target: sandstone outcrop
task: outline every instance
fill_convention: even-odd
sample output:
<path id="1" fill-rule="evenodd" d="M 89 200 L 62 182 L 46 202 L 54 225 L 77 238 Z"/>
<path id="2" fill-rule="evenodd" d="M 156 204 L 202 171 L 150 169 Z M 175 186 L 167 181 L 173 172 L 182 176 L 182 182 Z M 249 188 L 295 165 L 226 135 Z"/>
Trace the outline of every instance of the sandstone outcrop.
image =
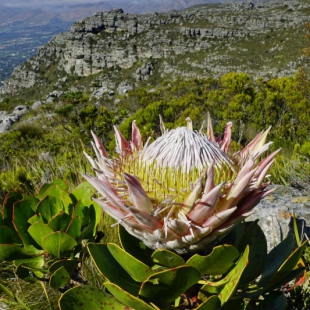
<path id="1" fill-rule="evenodd" d="M 147 80 L 153 74 L 169 79 L 178 75 L 189 76 L 218 76 L 230 71 L 243 71 L 255 76 L 276 77 L 295 74 L 301 61 L 300 49 L 304 43 L 305 25 L 310 21 L 309 12 L 310 4 L 299 0 L 287 0 L 283 1 L 260 1 L 202 5 L 179 11 L 141 15 L 128 14 L 121 9 L 116 9 L 106 12 L 99 12 L 92 16 L 74 23 L 69 32 L 57 35 L 48 44 L 41 48 L 36 56 L 16 68 L 12 76 L 0 89 L 0 96 L 11 95 L 32 87 L 40 88 L 49 86 L 51 92 L 55 86 L 60 89 L 66 82 L 67 75 L 82 77 L 97 74 L 102 81 L 108 82 L 127 83 L 128 75 L 123 80 L 121 71 L 134 68 L 129 78 L 136 82 Z M 116 67 L 117 73 L 112 73 Z"/>

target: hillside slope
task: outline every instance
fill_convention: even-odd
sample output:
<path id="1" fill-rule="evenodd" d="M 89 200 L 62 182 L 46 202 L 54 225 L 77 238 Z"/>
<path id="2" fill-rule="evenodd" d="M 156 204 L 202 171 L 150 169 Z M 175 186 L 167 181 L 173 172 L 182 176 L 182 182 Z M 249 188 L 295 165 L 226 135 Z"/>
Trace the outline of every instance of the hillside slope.
<path id="1" fill-rule="evenodd" d="M 115 9 L 108 12 L 98 12 L 94 16 L 75 22 L 69 32 L 57 35 L 49 43 L 39 50 L 37 55 L 16 68 L 12 76 L 0 89 L 0 97 L 22 94 L 34 99 L 54 90 L 73 87 L 83 89 L 83 86 L 95 79 L 95 85 L 117 88 L 121 85 L 129 85 L 133 87 L 145 82 L 156 85 L 161 78 L 173 79 L 178 76 L 193 77 L 219 76 L 230 71 L 242 71 L 254 76 L 277 77 L 295 74 L 302 60 L 301 48 L 305 45 L 305 26 L 310 20 L 310 5 L 308 1 L 296 0 L 262 2 L 252 6 L 241 3 L 232 5 L 226 4 L 217 4 L 201 5 L 180 11 L 140 15 L 124 13 L 122 9 Z M 78 77 L 80 86 L 75 85 Z"/>
<path id="2" fill-rule="evenodd" d="M 14 68 L 22 63 L 27 59 L 35 55 L 39 48 L 46 44 L 53 36 L 59 33 L 68 31 L 73 22 L 84 18 L 88 16 L 92 16 L 95 12 L 108 11 L 116 7 L 120 7 L 129 13 L 148 13 L 158 11 L 167 11 L 173 9 L 182 9 L 200 3 L 207 3 L 211 0 L 156 0 L 152 1 L 142 0 L 131 0 L 127 1 L 121 0 L 108 0 L 93 3 L 89 3 L 69 5 L 65 3 L 61 5 L 56 5 L 52 1 L 48 5 L 44 2 L 40 3 L 36 2 L 36 6 L 31 6 L 28 2 L 22 7 L 7 7 L 0 3 L 0 83 L 11 76 Z"/>

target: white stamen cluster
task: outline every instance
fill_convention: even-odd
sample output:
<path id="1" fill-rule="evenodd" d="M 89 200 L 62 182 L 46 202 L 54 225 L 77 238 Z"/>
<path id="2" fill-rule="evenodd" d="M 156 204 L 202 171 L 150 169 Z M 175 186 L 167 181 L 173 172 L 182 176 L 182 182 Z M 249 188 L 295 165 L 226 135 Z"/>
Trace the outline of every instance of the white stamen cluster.
<path id="1" fill-rule="evenodd" d="M 146 148 L 143 159 L 147 162 L 153 163 L 157 162 L 162 168 L 171 167 L 177 170 L 181 169 L 188 174 L 194 168 L 201 171 L 215 162 L 216 166 L 219 167 L 224 163 L 231 166 L 230 158 L 222 151 L 219 148 L 216 144 L 207 139 L 205 135 L 193 131 L 186 127 L 178 127 L 178 128 L 167 131 Z"/>

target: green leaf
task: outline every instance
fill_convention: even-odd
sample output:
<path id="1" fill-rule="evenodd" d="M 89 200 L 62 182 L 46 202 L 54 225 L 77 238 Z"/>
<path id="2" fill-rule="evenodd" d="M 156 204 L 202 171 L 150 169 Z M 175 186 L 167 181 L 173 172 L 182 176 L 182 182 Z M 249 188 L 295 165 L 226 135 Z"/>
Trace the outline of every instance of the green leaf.
<path id="1" fill-rule="evenodd" d="M 89 216 L 91 216 L 91 220 L 95 221 L 94 222 L 94 227 L 96 227 L 99 223 L 101 218 L 102 210 L 100 206 L 94 201 L 93 202 L 92 197 L 96 191 L 88 182 L 83 182 L 85 183 L 80 184 L 70 195 L 76 206 L 73 215 L 77 215 L 81 216 L 81 218 Z M 92 206 L 94 210 L 94 217 L 89 214 L 88 215 L 89 211 L 87 211 L 86 215 L 84 211 L 83 214 L 77 214 L 78 210 L 76 209 L 80 208 L 81 203 L 84 209 L 84 205 L 85 206 L 89 207 Z M 89 217 L 86 221 L 90 221 Z"/>
<path id="2" fill-rule="evenodd" d="M 53 273 L 50 278 L 49 283 L 49 284 L 52 288 L 57 289 L 62 287 L 70 281 L 70 275 L 66 269 L 66 268 L 62 266 Z"/>
<path id="3" fill-rule="evenodd" d="M 54 197 L 50 196 L 46 196 L 45 198 L 40 201 L 37 207 L 37 213 L 39 213 L 43 218 L 45 222 L 46 223 L 50 221 L 52 217 L 53 217 L 60 213 L 63 209 L 63 208 L 62 204 L 56 203 L 57 201 L 58 200 Z"/>
<path id="4" fill-rule="evenodd" d="M 76 187 L 76 189 L 83 188 L 89 188 L 94 192 L 92 193 L 96 193 L 97 192 L 95 188 L 87 181 L 85 181 L 81 183 Z"/>
<path id="5" fill-rule="evenodd" d="M 42 222 L 43 222 L 43 219 L 41 215 L 36 214 L 34 215 L 28 219 L 28 223 L 31 225 L 32 224 L 39 221 Z"/>
<path id="6" fill-rule="evenodd" d="M 33 209 L 33 201 L 31 200 L 23 200 L 14 204 L 13 211 L 13 221 L 15 229 L 18 233 L 25 247 L 34 245 L 34 241 L 28 233 L 28 229 L 30 225 L 27 220 L 35 214 L 35 213 Z"/>
<path id="7" fill-rule="evenodd" d="M 33 255 L 27 253 L 24 249 L 19 246 L 10 244 L 0 244 L 0 260 L 9 261 L 15 260 L 16 259 L 20 259 L 33 257 Z"/>
<path id="8" fill-rule="evenodd" d="M 28 229 L 28 232 L 33 239 L 35 240 L 38 245 L 42 248 L 42 242 L 45 237 L 49 234 L 53 233 L 53 230 L 45 224 L 41 222 L 35 222 L 35 223 L 31 225 Z"/>
<path id="9" fill-rule="evenodd" d="M 6 226 L 1 226 L 0 231 L 0 237 L 1 241 L 0 244 L 10 244 L 21 245 L 22 243 L 22 241 L 18 233 L 15 229 L 14 226 L 11 225 L 10 227 Z"/>
<path id="10" fill-rule="evenodd" d="M 283 293 L 281 292 L 272 292 L 268 294 L 263 295 L 264 299 L 262 300 L 256 301 L 252 301 L 247 305 L 246 310 L 275 310 L 286 309 L 286 301 Z"/>
<path id="11" fill-rule="evenodd" d="M 42 255 L 39 256 L 26 259 L 20 259 L 14 260 L 14 265 L 17 266 L 16 271 L 17 276 L 22 279 L 29 282 L 36 282 L 36 279 L 34 280 L 35 277 L 42 278 L 47 272 L 47 271 L 44 267 L 44 259 Z"/>
<path id="12" fill-rule="evenodd" d="M 245 271 L 244 271 L 240 280 L 240 283 L 249 283 L 254 280 L 259 276 L 260 276 L 263 271 L 265 265 L 267 254 L 267 243 L 266 238 L 262 230 L 259 225 L 255 223 L 256 225 L 251 224 L 250 229 L 246 230 L 245 235 L 249 237 L 245 243 L 249 245 L 249 263 L 246 267 Z M 244 224 L 247 226 L 247 223 Z"/>
<path id="13" fill-rule="evenodd" d="M 297 223 L 296 215 L 294 214 L 293 218 L 292 216 L 293 225 L 294 233 L 296 240 L 297 245 L 300 246 L 301 244 L 301 242 L 299 234 L 300 234 L 299 231 Z"/>
<path id="14" fill-rule="evenodd" d="M 44 193 L 42 197 L 42 199 L 48 196 L 50 196 L 56 198 L 56 208 L 58 208 L 68 214 L 71 214 L 73 209 L 73 204 L 71 199 L 68 193 L 57 184 L 55 184 L 47 189 Z"/>
<path id="15" fill-rule="evenodd" d="M 83 223 L 84 225 L 89 222 L 89 213 L 88 206 L 86 206 L 81 202 L 83 201 L 78 201 L 75 205 L 73 211 L 72 216 L 78 216 L 82 218 L 83 219 Z"/>
<path id="16" fill-rule="evenodd" d="M 101 244 L 90 243 L 86 246 L 91 257 L 97 268 L 103 276 L 111 282 L 115 284 L 131 294 L 137 297 L 140 287 L 140 283 L 133 280 L 130 276 L 121 266 L 116 260 L 110 252 L 107 247 L 107 245 Z"/>
<path id="17" fill-rule="evenodd" d="M 88 239 L 96 235 L 97 232 L 96 227 L 97 229 L 96 219 L 98 215 L 96 209 L 92 203 L 88 208 L 88 218 L 84 218 L 87 219 L 86 225 L 86 227 L 84 223 L 83 227 L 85 228 L 82 230 L 82 235 L 84 239 Z M 100 216 L 101 214 L 101 209 L 99 214 Z"/>
<path id="18" fill-rule="evenodd" d="M 55 185 L 56 185 L 63 190 L 66 191 L 68 190 L 68 187 L 66 183 L 62 180 L 58 178 L 54 178 L 52 182 L 53 183 L 49 183 L 43 184 L 43 185 L 40 190 L 38 194 L 38 196 L 41 200 L 42 199 L 46 196 L 47 196 L 46 192 L 52 187 Z"/>
<path id="19" fill-rule="evenodd" d="M 217 294 L 223 306 L 229 299 L 235 291 L 237 287 L 240 280 L 242 274 L 248 262 L 249 249 L 248 245 L 245 250 L 242 254 L 235 266 L 225 277 L 218 281 L 214 282 L 208 281 L 200 290 L 198 297 L 199 299 L 204 300 L 212 294 Z"/>
<path id="20" fill-rule="evenodd" d="M 229 281 L 227 283 L 223 288 L 218 297 L 219 297 L 222 303 L 222 305 L 227 302 L 232 295 L 235 291 L 236 290 L 241 277 L 248 263 L 249 250 L 249 246 L 247 246 L 245 250 L 242 254 L 236 265 L 236 267 L 231 270 L 225 278 L 225 279 Z"/>
<path id="21" fill-rule="evenodd" d="M 266 286 L 265 285 L 264 291 L 267 291 L 281 286 L 287 283 L 297 276 L 298 275 L 304 270 L 304 268 L 300 268 L 298 274 L 293 273 L 294 277 L 290 278 L 289 276 L 294 269 L 296 268 L 297 264 L 301 257 L 304 251 L 306 246 L 308 245 L 308 241 L 306 240 L 303 244 L 292 252 L 279 268 L 272 278 L 270 280 Z M 282 282 L 285 281 L 284 283 Z"/>
<path id="22" fill-rule="evenodd" d="M 44 258 L 41 254 L 40 256 L 33 257 L 29 257 L 24 259 L 18 259 L 14 260 L 14 265 L 17 266 L 21 265 L 22 264 L 30 268 L 38 269 L 42 269 L 44 265 Z"/>
<path id="23" fill-rule="evenodd" d="M 85 206 L 89 205 L 93 203 L 92 198 L 92 197 L 96 192 L 94 188 L 87 182 L 83 182 L 85 183 L 82 183 L 71 192 L 70 196 L 71 196 L 73 201 L 76 203 L 79 201 L 81 201 Z"/>
<path id="24" fill-rule="evenodd" d="M 134 280 L 138 282 L 142 282 L 146 280 L 149 276 L 150 276 L 155 273 L 154 272 L 151 268 L 140 261 L 133 256 L 129 254 L 125 251 L 115 244 L 110 243 L 106 246 L 110 252 L 115 259 L 122 267 Z"/>
<path id="25" fill-rule="evenodd" d="M 75 239 L 69 235 L 63 232 L 55 232 L 48 235 L 43 239 L 42 246 L 44 250 L 45 250 L 55 257 L 58 258 L 64 257 L 70 253 L 77 244 Z"/>
<path id="26" fill-rule="evenodd" d="M 235 241 L 235 245 L 236 247 L 239 251 L 241 253 L 245 250 L 246 246 L 250 244 L 253 236 L 256 232 L 256 228 L 259 227 L 258 222 L 258 220 L 254 220 L 256 221 L 244 222 L 240 223 L 239 228 L 237 231 L 238 237 Z"/>
<path id="27" fill-rule="evenodd" d="M 63 231 L 63 232 L 67 231 L 67 229 L 72 219 L 71 218 L 67 213 L 60 213 L 55 216 L 48 222 L 48 226 L 54 231 Z"/>
<path id="28" fill-rule="evenodd" d="M 4 200 L 3 207 L 3 217 L 5 226 L 7 226 L 15 230 L 14 226 L 13 225 L 13 207 L 15 203 L 23 199 L 23 197 L 21 193 L 13 192 L 11 192 L 7 194 Z"/>
<path id="29" fill-rule="evenodd" d="M 68 226 L 66 232 L 74 238 L 76 239 L 81 235 L 82 225 L 82 219 L 78 216 L 77 216 L 73 218 L 72 217 L 71 221 Z"/>
<path id="30" fill-rule="evenodd" d="M 62 260 L 58 260 L 51 265 L 50 264 L 49 271 L 51 273 L 57 272 L 55 271 L 59 269 L 59 268 L 64 267 L 71 276 L 75 269 L 78 265 L 80 261 L 79 260 L 63 259 Z"/>
<path id="31" fill-rule="evenodd" d="M 241 254 L 245 249 L 245 248 L 248 244 L 251 236 L 252 234 L 252 230 L 257 224 L 258 220 L 255 221 L 243 222 L 242 222 L 238 224 L 233 228 L 229 234 L 224 237 L 221 241 L 221 244 L 228 244 L 232 245 L 237 248 L 237 249 Z"/>
<path id="32" fill-rule="evenodd" d="M 195 268 L 191 266 L 181 266 L 156 273 L 149 277 L 148 280 L 143 283 L 140 290 L 139 295 L 145 299 L 151 301 L 155 304 L 160 307 L 166 305 L 170 303 L 180 296 L 181 294 L 186 292 L 189 288 L 198 282 L 201 276 L 200 272 Z"/>
<path id="33" fill-rule="evenodd" d="M 128 253 L 132 255 L 142 262 L 149 266 L 153 266 L 154 264 L 152 257 L 153 250 L 149 249 L 144 243 L 135 237 L 128 233 L 124 227 L 120 225 L 118 225 L 118 230 L 120 242 L 123 249 Z"/>
<path id="34" fill-rule="evenodd" d="M 69 290 L 61 296 L 59 302 L 59 306 L 60 310 L 104 310 L 102 309 L 128 310 L 127 306 L 123 305 L 119 302 L 112 296 L 107 293 L 100 290 L 96 288 L 87 286 L 81 287 L 75 287 Z"/>
<path id="35" fill-rule="evenodd" d="M 276 284 L 270 283 L 274 285 L 269 285 L 263 289 L 263 292 L 269 292 L 274 289 L 280 288 L 283 286 L 287 285 L 290 281 L 294 280 L 300 276 L 306 269 L 305 267 L 302 267 L 292 270 L 289 272 L 279 280 L 277 278 Z"/>
<path id="36" fill-rule="evenodd" d="M 215 282 L 207 281 L 205 281 L 205 283 L 201 288 L 198 294 L 198 298 L 203 301 L 210 297 L 212 295 L 219 295 L 219 294 L 223 288 L 229 281 L 229 279 L 225 278 Z"/>
<path id="37" fill-rule="evenodd" d="M 74 205 L 73 210 L 72 216 L 79 216 L 83 218 L 85 213 L 83 209 L 88 207 L 81 202 L 83 201 L 77 200 L 70 192 L 70 196 Z"/>
<path id="38" fill-rule="evenodd" d="M 161 250 L 156 250 L 152 255 L 153 260 L 155 263 L 160 265 L 166 267 L 170 268 L 175 267 L 181 266 L 185 264 L 185 262 L 183 258 L 177 254 L 171 251 L 163 249 L 162 250 L 160 249 Z"/>
<path id="39" fill-rule="evenodd" d="M 34 277 L 32 271 L 30 272 L 29 268 L 25 268 L 25 266 L 21 265 L 20 265 L 16 268 L 15 272 L 18 277 L 19 278 L 27 282 L 32 283 L 36 283 L 38 280 L 35 276 Z"/>
<path id="40" fill-rule="evenodd" d="M 123 304 L 129 307 L 132 309 L 154 310 L 154 307 L 151 306 L 142 300 L 130 294 L 118 286 L 108 281 L 104 284 L 105 286 L 112 295 L 119 301 Z"/>
<path id="41" fill-rule="evenodd" d="M 0 244 L 11 243 L 10 241 L 12 236 L 13 236 L 13 230 L 8 227 L 4 226 L 0 226 Z"/>
<path id="42" fill-rule="evenodd" d="M 217 310 L 221 309 L 221 302 L 219 298 L 217 296 L 213 295 L 214 296 L 211 296 L 198 306 L 195 310 Z"/>
<path id="43" fill-rule="evenodd" d="M 234 298 L 231 298 L 225 303 L 221 309 L 222 310 L 227 310 L 238 309 L 243 310 L 245 307 L 246 302 L 245 302 L 243 298 L 235 298 L 235 296 L 232 297 Z"/>
<path id="44" fill-rule="evenodd" d="M 295 239 L 293 234 L 289 234 L 286 238 L 269 252 L 267 256 L 265 265 L 262 274 L 261 278 L 258 283 L 258 286 L 265 287 L 270 281 L 274 276 L 280 267 L 290 255 L 292 252 L 294 248 Z"/>
<path id="45" fill-rule="evenodd" d="M 226 273 L 230 269 L 231 269 L 239 255 L 238 250 L 234 246 L 230 245 L 221 245 L 213 248 L 212 252 L 206 256 L 201 256 L 197 254 L 193 255 L 186 263 L 187 265 L 192 266 L 198 269 L 201 274 L 216 275 L 220 275 Z"/>

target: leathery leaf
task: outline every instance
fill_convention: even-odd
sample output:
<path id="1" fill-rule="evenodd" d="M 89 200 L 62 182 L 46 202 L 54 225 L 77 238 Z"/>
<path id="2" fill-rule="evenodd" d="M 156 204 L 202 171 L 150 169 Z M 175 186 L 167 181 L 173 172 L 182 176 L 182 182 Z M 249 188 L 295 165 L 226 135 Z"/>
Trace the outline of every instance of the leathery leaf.
<path id="1" fill-rule="evenodd" d="M 154 252 L 152 255 L 153 260 L 155 263 L 160 265 L 166 267 L 170 268 L 175 267 L 181 266 L 185 264 L 185 262 L 183 258 L 177 254 L 171 251 L 164 249 L 160 249 L 155 251 Z"/>
<path id="2" fill-rule="evenodd" d="M 120 287 L 131 294 L 137 296 L 138 292 L 140 288 L 140 283 L 136 282 L 132 278 L 122 267 L 116 260 L 110 252 L 106 244 L 102 244 L 88 243 L 87 246 L 88 251 L 92 259 L 100 273 L 108 280 L 113 283 Z"/>
<path id="3" fill-rule="evenodd" d="M 221 302 L 219 298 L 215 295 L 213 295 L 211 296 L 198 306 L 195 310 L 217 310 L 221 309 Z"/>
<path id="4" fill-rule="evenodd" d="M 294 247 L 295 238 L 293 234 L 289 234 L 286 238 L 269 252 L 266 258 L 266 261 L 262 275 L 259 282 L 258 283 L 259 286 L 264 287 L 267 285 L 274 276 L 282 264 L 283 264 L 293 251 Z"/>
<path id="5" fill-rule="evenodd" d="M 73 248 L 77 245 L 76 240 L 66 233 L 57 231 L 47 235 L 42 241 L 42 245 L 43 249 L 47 251 L 52 255 L 57 258 L 60 258 L 67 255 Z"/>
<path id="6" fill-rule="evenodd" d="M 51 276 L 49 281 L 49 285 L 53 288 L 56 289 L 60 288 L 70 281 L 70 275 L 64 266 L 62 266 L 54 272 Z"/>
<path id="7" fill-rule="evenodd" d="M 141 309 L 150 310 L 159 309 L 159 308 L 151 306 L 141 299 L 130 294 L 118 286 L 108 281 L 104 284 L 105 286 L 114 297 L 123 304 L 133 309 Z"/>
<path id="8" fill-rule="evenodd" d="M 125 228 L 121 225 L 118 225 L 118 230 L 119 238 L 122 248 L 128 253 L 132 255 L 142 262 L 149 266 L 155 265 L 151 257 L 153 252 L 152 250 L 145 246 L 143 242 L 133 236 L 127 232 Z"/>
<path id="9" fill-rule="evenodd" d="M 200 272 L 195 268 L 191 266 L 181 266 L 156 273 L 151 276 L 143 283 L 139 292 L 139 295 L 143 297 L 145 300 L 153 302 L 156 305 L 160 307 L 166 305 L 170 303 L 180 296 L 181 294 L 186 292 L 189 288 L 198 282 L 201 276 Z"/>
<path id="10" fill-rule="evenodd" d="M 298 275 L 303 272 L 305 268 L 304 267 L 296 269 L 295 269 L 305 249 L 308 243 L 307 239 L 301 246 L 294 250 L 279 268 L 272 278 L 268 283 L 264 289 L 264 291 L 267 291 L 273 288 L 279 287 L 286 284 L 287 283 L 297 277 L 297 275 Z"/>
<path id="11" fill-rule="evenodd" d="M 69 290 L 64 294 L 62 296 L 59 301 L 59 309 L 62 310 L 100 310 L 107 309 L 128 310 L 127 306 L 123 305 L 112 296 L 105 292 L 93 287 L 86 286 L 80 287 L 75 287 Z"/>
<path id="12" fill-rule="evenodd" d="M 38 245 L 42 247 L 42 241 L 48 234 L 53 233 L 53 230 L 45 224 L 42 222 L 39 221 L 34 223 L 28 228 L 28 232 L 33 239 L 35 240 Z"/>
<path id="13" fill-rule="evenodd" d="M 155 273 L 154 272 L 151 268 L 140 261 L 133 256 L 129 254 L 125 251 L 115 244 L 110 243 L 106 246 L 114 258 L 122 267 L 134 280 L 138 282 L 142 282 L 146 280 L 149 276 L 150 276 Z"/>
<path id="14" fill-rule="evenodd" d="M 199 293 L 198 298 L 202 300 L 206 300 L 210 295 L 214 294 L 218 295 L 222 305 L 226 303 L 233 294 L 237 287 L 243 272 L 246 267 L 248 263 L 249 247 L 247 246 L 237 262 L 234 268 L 230 270 L 230 271 L 225 277 L 218 281 L 214 282 L 206 282 L 204 286 L 201 289 Z"/>
<path id="15" fill-rule="evenodd" d="M 219 297 L 221 300 L 222 304 L 229 300 L 229 299 L 235 291 L 243 272 L 246 267 L 248 263 L 249 250 L 249 246 L 247 246 L 245 250 L 242 254 L 235 267 L 228 274 L 225 278 L 229 280 L 228 282 L 223 288 L 219 295 Z"/>
<path id="16" fill-rule="evenodd" d="M 271 292 L 267 295 L 264 295 L 264 298 L 259 300 L 260 301 L 250 301 L 246 308 L 246 310 L 267 310 L 265 309 L 272 310 L 285 309 L 286 307 L 286 301 L 283 293 L 281 292 L 277 292 L 273 291 L 275 292 Z"/>
<path id="17" fill-rule="evenodd" d="M 226 273 L 234 264 L 236 260 L 239 256 L 239 252 L 234 246 L 230 245 L 221 245 L 213 248 L 212 252 L 208 256 L 203 256 L 196 254 L 191 257 L 186 263 L 186 264 L 194 267 L 198 269 L 201 274 L 216 275 L 220 275 Z"/>

